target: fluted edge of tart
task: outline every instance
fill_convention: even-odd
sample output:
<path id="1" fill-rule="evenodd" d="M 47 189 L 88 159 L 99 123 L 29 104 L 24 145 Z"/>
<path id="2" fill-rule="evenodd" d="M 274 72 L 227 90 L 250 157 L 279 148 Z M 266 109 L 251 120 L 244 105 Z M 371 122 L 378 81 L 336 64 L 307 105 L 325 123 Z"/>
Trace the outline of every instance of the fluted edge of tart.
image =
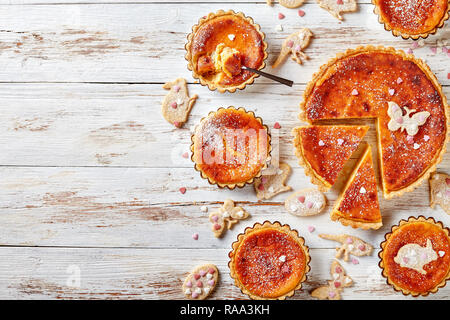
<path id="1" fill-rule="evenodd" d="M 198 23 L 193 26 L 191 32 L 187 37 L 187 42 L 185 46 L 186 53 L 185 58 L 188 63 L 187 68 L 191 71 L 194 78 L 199 80 L 201 85 L 206 86 L 212 91 L 216 90 L 222 93 L 227 92 L 233 93 L 237 90 L 243 90 L 246 86 L 254 83 L 255 78 L 259 77 L 259 75 L 255 73 L 248 79 L 242 83 L 234 86 L 226 87 L 220 85 L 207 80 L 197 73 L 196 67 L 193 63 L 191 49 L 193 39 L 196 33 L 204 23 L 214 18 L 229 15 L 237 16 L 252 25 L 261 37 L 262 47 L 264 54 L 261 65 L 256 69 L 260 70 L 265 68 L 266 64 L 265 60 L 267 59 L 268 55 L 267 51 L 268 45 L 265 39 L 265 33 L 261 31 L 260 25 L 254 22 L 253 18 L 247 16 L 242 12 L 237 13 L 233 10 L 223 11 L 225 10 L 219 10 L 214 13 L 212 12 L 198 20 Z"/>
<path id="2" fill-rule="evenodd" d="M 431 217 L 427 218 L 421 215 L 417 217 L 411 216 L 407 220 L 401 219 L 397 225 L 393 225 L 388 233 L 385 234 L 384 240 L 380 244 L 381 249 L 378 254 L 380 260 L 378 265 L 381 269 L 381 275 L 386 279 L 386 283 L 391 286 L 397 292 L 401 292 L 405 296 L 412 295 L 410 296 L 416 297 L 421 296 L 426 297 L 431 293 L 435 293 L 441 288 L 445 287 L 446 283 L 450 278 L 450 270 L 447 274 L 434 288 L 429 290 L 425 292 L 418 292 L 403 288 L 398 285 L 390 279 L 386 271 L 385 264 L 383 258 L 383 254 L 386 246 L 390 238 L 394 233 L 398 229 L 407 224 L 415 222 L 426 222 L 439 227 L 450 238 L 450 229 L 444 226 L 441 221 L 436 221 Z"/>
<path id="3" fill-rule="evenodd" d="M 194 169 L 199 172 L 201 178 L 208 180 L 209 184 L 213 185 L 217 185 L 220 189 L 227 188 L 231 190 L 237 188 L 235 187 L 242 188 L 248 184 L 253 184 L 255 179 L 261 177 L 262 171 L 268 167 L 268 163 L 270 163 L 271 157 L 272 146 L 271 145 L 271 135 L 267 126 L 263 123 L 262 118 L 256 116 L 253 111 L 247 111 L 243 106 L 236 109 L 233 105 L 228 107 L 221 107 L 215 111 L 209 112 L 207 116 L 203 117 L 200 121 L 195 127 L 191 136 L 191 144 L 190 148 L 191 152 L 191 160 L 194 164 Z M 205 120 L 220 110 L 227 110 L 230 109 L 238 111 L 242 111 L 246 114 L 251 116 L 257 120 L 265 129 L 267 133 L 268 145 L 267 156 L 266 160 L 264 164 L 261 168 L 258 174 L 252 178 L 243 182 L 235 183 L 220 183 L 216 181 L 212 178 L 207 176 L 199 167 L 194 158 L 195 154 L 195 138 L 196 130 L 201 124 Z"/>
<path id="4" fill-rule="evenodd" d="M 307 274 L 311 269 L 309 264 L 311 260 L 309 253 L 309 247 L 306 246 L 304 238 L 300 236 L 296 230 L 291 229 L 289 225 L 282 225 L 279 221 L 271 222 L 266 220 L 262 223 L 256 223 L 251 227 L 247 227 L 244 231 L 244 233 L 239 234 L 236 241 L 232 243 L 232 249 L 228 255 L 230 259 L 228 266 L 230 270 L 230 275 L 236 285 L 242 293 L 254 300 L 283 300 L 294 295 L 295 291 L 301 289 L 302 285 L 307 279 Z M 240 282 L 239 277 L 235 269 L 235 253 L 245 238 L 255 230 L 264 229 L 266 228 L 278 230 L 285 233 L 297 242 L 303 251 L 305 258 L 305 267 L 302 278 L 299 281 L 295 288 L 284 294 L 275 298 L 268 298 L 259 296 L 251 292 Z"/>
<path id="5" fill-rule="evenodd" d="M 382 183 L 384 199 L 389 199 L 402 196 L 405 193 L 413 191 L 417 187 L 421 185 L 423 181 L 428 180 L 432 172 L 434 172 L 437 164 L 441 162 L 446 151 L 446 146 L 450 138 L 448 133 L 449 129 L 448 121 L 449 117 L 448 105 L 446 96 L 443 92 L 442 87 L 437 78 L 428 65 L 421 59 L 417 58 L 412 54 L 408 54 L 401 50 L 397 50 L 393 47 L 375 46 L 370 45 L 368 46 L 360 46 L 353 49 L 348 49 L 344 52 L 338 53 L 335 57 L 330 59 L 327 63 L 323 64 L 317 72 L 313 74 L 312 79 L 307 85 L 304 91 L 301 102 L 299 106 L 301 111 L 298 117 L 301 121 L 312 124 L 315 122 L 308 119 L 306 113 L 306 107 L 307 99 L 314 89 L 318 81 L 324 76 L 328 69 L 334 65 L 339 61 L 350 56 L 364 53 L 377 52 L 388 53 L 402 57 L 402 58 L 413 62 L 425 73 L 436 89 L 441 97 L 446 118 L 447 127 L 445 140 L 439 153 L 435 155 L 435 158 L 430 167 L 422 173 L 422 175 L 414 182 L 402 189 L 388 192 L 385 187 L 385 183 Z M 382 161 L 381 142 L 378 136 L 378 130 L 377 128 L 378 158 L 378 162 L 380 165 L 381 177 L 383 182 L 383 171 Z M 316 184 L 316 179 L 311 181 Z"/>
<path id="6" fill-rule="evenodd" d="M 446 12 L 443 16 L 439 22 L 434 28 L 427 32 L 416 34 L 412 34 L 405 32 L 400 31 L 395 29 L 390 26 L 389 22 L 384 20 L 379 6 L 378 5 L 379 0 L 370 0 L 374 6 L 373 12 L 378 16 L 378 22 L 383 25 L 385 30 L 390 32 L 396 37 L 400 36 L 404 39 L 411 39 L 416 40 L 420 38 L 426 39 L 430 34 L 435 34 L 439 28 L 443 27 L 446 20 L 448 20 L 449 16 L 450 5 L 447 6 Z"/>

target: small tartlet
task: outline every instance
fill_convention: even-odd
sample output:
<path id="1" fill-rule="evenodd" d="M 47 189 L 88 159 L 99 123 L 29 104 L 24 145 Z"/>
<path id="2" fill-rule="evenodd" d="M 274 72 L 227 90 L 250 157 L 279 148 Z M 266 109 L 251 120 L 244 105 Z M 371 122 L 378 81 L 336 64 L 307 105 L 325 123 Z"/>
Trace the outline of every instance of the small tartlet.
<path id="1" fill-rule="evenodd" d="M 255 178 L 260 177 L 263 170 L 267 168 L 271 158 L 271 138 L 268 127 L 265 125 L 260 117 L 256 117 L 254 113 L 241 107 L 237 108 L 231 106 L 227 108 L 222 107 L 215 111 L 210 112 L 206 117 L 202 118 L 200 122 L 195 128 L 191 138 L 191 159 L 194 163 L 195 170 L 199 172 L 202 178 L 207 179 L 210 184 L 223 188 L 233 189 L 237 187 L 241 188 L 248 184 L 252 184 Z M 265 147 L 265 151 L 257 149 L 256 153 L 257 161 L 253 162 L 247 161 L 241 164 L 237 162 L 243 154 L 247 160 L 248 153 L 238 153 L 238 144 L 232 146 L 232 150 L 225 145 L 217 144 L 219 140 L 223 144 L 225 137 L 219 135 L 229 128 L 236 129 L 245 129 L 245 132 L 250 129 L 259 130 L 257 136 L 258 146 Z M 227 157 L 230 156 L 238 163 L 232 164 L 203 163 L 205 145 L 204 141 L 207 141 L 207 146 L 215 148 L 225 153 Z M 247 146 L 250 141 L 249 139 L 245 145 Z M 260 134 L 264 132 L 265 137 Z"/>
<path id="2" fill-rule="evenodd" d="M 227 91 L 233 93 L 238 89 L 242 90 L 248 85 L 252 84 L 259 75 L 246 70 L 240 70 L 239 74 L 225 77 L 223 81 L 217 81 L 217 74 L 223 74 L 225 69 L 221 72 L 217 70 L 210 75 L 207 71 L 206 76 L 198 71 L 199 58 L 205 57 L 201 65 L 210 65 L 211 69 L 215 68 L 218 59 L 214 59 L 217 47 L 228 50 L 227 57 L 233 58 L 234 50 L 239 51 L 240 61 L 239 70 L 241 64 L 258 70 L 263 69 L 266 65 L 265 61 L 268 56 L 267 50 L 268 44 L 264 41 L 265 35 L 261 30 L 260 25 L 255 23 L 251 17 L 247 17 L 241 12 L 237 13 L 232 10 L 226 11 L 220 10 L 215 13 L 211 13 L 199 19 L 198 23 L 192 27 L 192 31 L 187 37 L 187 42 L 185 46 L 186 52 L 185 58 L 188 63 L 187 67 L 191 71 L 194 78 L 199 80 L 202 85 L 207 86 L 212 91 L 217 90 L 222 93 Z M 252 40 L 254 45 L 251 45 Z"/>
<path id="3" fill-rule="evenodd" d="M 307 280 L 307 274 L 310 270 L 309 261 L 310 263 L 309 249 L 305 244 L 304 238 L 300 237 L 297 231 L 291 229 L 289 225 L 281 225 L 279 221 L 272 222 L 266 221 L 261 224 L 256 223 L 251 227 L 246 228 L 244 232 L 238 235 L 237 241 L 232 244 L 232 250 L 229 254 L 230 260 L 228 264 L 231 276 L 234 280 L 235 284 L 243 293 L 255 300 L 283 300 L 294 295 L 295 291 L 301 289 L 303 282 Z M 251 286 L 252 283 L 257 285 Z"/>
<path id="4" fill-rule="evenodd" d="M 416 28 L 416 31 L 412 26 L 408 28 L 407 24 L 412 23 L 407 21 L 399 22 L 400 19 L 408 19 L 407 14 L 404 10 L 396 10 L 397 16 L 390 17 L 387 11 L 382 9 L 383 5 L 389 6 L 389 2 L 394 2 L 391 0 L 372 0 L 372 4 L 374 5 L 374 12 L 378 17 L 379 24 L 383 24 L 386 31 L 391 31 L 394 36 L 400 36 L 404 39 L 411 39 L 416 40 L 420 38 L 426 38 L 431 34 L 435 34 L 439 28 L 443 26 L 445 21 L 449 18 L 450 3 L 446 0 L 436 0 L 437 3 L 429 4 L 430 6 L 427 13 L 430 14 L 425 21 L 421 20 L 420 23 L 416 22 L 416 23 L 421 25 L 420 29 Z M 409 15 L 413 18 L 418 19 L 417 12 L 410 12 Z M 429 11 L 435 9 L 439 10 L 434 14 L 439 15 L 436 17 L 432 16 L 434 12 Z M 428 25 L 424 22 L 431 22 L 431 25 Z M 421 7 L 423 13 L 426 8 Z M 391 3 L 391 7 L 396 4 Z M 396 19 L 396 22 L 391 21 Z M 440 8 L 437 8 L 439 4 Z"/>
<path id="5" fill-rule="evenodd" d="M 436 222 L 433 218 L 427 218 L 423 216 L 416 217 L 409 217 L 408 220 L 401 220 L 398 225 L 392 226 L 391 231 L 385 235 L 385 239 L 380 245 L 381 249 L 378 255 L 380 259 L 379 265 L 382 270 L 382 275 L 386 280 L 387 284 L 391 285 L 395 291 L 402 292 L 405 296 L 410 295 L 414 297 L 420 296 L 426 296 L 432 293 L 436 293 L 440 288 L 445 286 L 447 281 L 450 277 L 450 245 L 449 228 L 445 227 L 441 221 Z M 435 259 L 422 265 L 426 273 L 425 276 L 414 269 L 401 266 L 398 261 L 394 261 L 394 256 L 399 256 L 399 252 L 405 245 L 412 244 L 417 244 L 426 249 L 428 242 L 432 244 L 432 249 L 439 252 Z M 418 239 L 427 240 L 427 245 L 424 243 L 418 243 Z M 425 288 L 419 289 L 413 286 L 425 286 Z M 423 235 L 424 232 L 429 237 L 427 238 Z M 432 275 L 427 274 L 432 271 Z"/>

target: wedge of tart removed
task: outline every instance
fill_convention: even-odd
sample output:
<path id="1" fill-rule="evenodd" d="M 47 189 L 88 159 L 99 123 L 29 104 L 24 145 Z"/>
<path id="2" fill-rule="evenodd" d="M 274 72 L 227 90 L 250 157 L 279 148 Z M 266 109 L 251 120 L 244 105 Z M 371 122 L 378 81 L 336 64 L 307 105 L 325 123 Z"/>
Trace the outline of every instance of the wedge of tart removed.
<path id="1" fill-rule="evenodd" d="M 358 146 L 370 127 L 366 126 L 334 125 L 312 125 L 310 126 L 303 126 L 294 128 L 292 132 L 294 136 L 293 142 L 296 156 L 299 158 L 299 162 L 305 169 L 305 173 L 311 177 L 311 181 L 319 186 L 320 191 L 326 191 L 335 183 L 339 175 L 345 164 Z"/>
<path id="2" fill-rule="evenodd" d="M 377 193 L 377 183 L 373 166 L 371 147 L 367 145 L 366 150 L 352 173 L 343 191 L 337 201 L 331 213 L 331 219 L 340 222 L 346 226 L 352 226 L 353 228 L 372 229 L 379 229 L 382 225 L 381 215 L 379 207 L 379 203 Z"/>

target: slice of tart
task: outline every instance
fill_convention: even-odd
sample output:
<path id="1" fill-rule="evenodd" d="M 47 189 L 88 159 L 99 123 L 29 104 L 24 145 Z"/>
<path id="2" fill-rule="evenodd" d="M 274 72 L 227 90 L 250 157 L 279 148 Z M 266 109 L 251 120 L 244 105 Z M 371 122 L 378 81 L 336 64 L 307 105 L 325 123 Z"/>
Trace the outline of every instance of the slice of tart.
<path id="1" fill-rule="evenodd" d="M 188 69 L 192 71 L 194 78 L 199 79 L 202 85 L 206 85 L 212 90 L 235 92 L 237 88 L 242 90 L 247 84 L 251 84 L 258 75 L 242 68 L 244 66 L 259 70 L 265 67 L 264 61 L 267 57 L 267 45 L 264 40 L 265 36 L 260 30 L 260 26 L 242 13 L 236 13 L 232 10 L 228 11 L 220 10 L 200 19 L 197 25 L 192 28 L 192 33 L 188 35 L 188 41 L 185 47 L 187 52 L 185 57 L 188 62 Z"/>
<path id="2" fill-rule="evenodd" d="M 358 147 L 362 139 L 368 131 L 369 126 L 347 126 L 341 125 L 337 126 L 319 125 L 313 125 L 311 126 L 303 126 L 294 128 L 292 132 L 294 136 L 293 142 L 296 156 L 300 159 L 300 164 L 304 166 L 306 174 L 310 176 L 313 183 L 317 184 L 322 191 L 328 190 L 336 181 L 345 164 L 353 153 Z"/>
<path id="3" fill-rule="evenodd" d="M 348 51 L 331 60 L 316 73 L 304 92 L 304 100 L 300 106 L 303 112 L 301 118 L 311 123 L 321 120 L 373 118 L 377 119 L 378 152 L 384 197 L 391 198 L 412 190 L 428 178 L 442 158 L 445 152 L 448 139 L 448 107 L 447 100 L 435 76 L 423 61 L 403 52 L 390 48 L 367 46 Z"/>
<path id="4" fill-rule="evenodd" d="M 196 127 L 191 138 L 192 142 L 191 147 L 192 154 L 191 158 L 195 164 L 195 169 L 200 172 L 202 177 L 206 179 L 212 184 L 216 184 L 220 187 L 226 187 L 230 189 L 243 186 L 248 183 L 253 183 L 255 177 L 259 177 L 262 170 L 267 167 L 267 163 L 270 159 L 270 136 L 267 128 L 262 122 L 261 118 L 256 117 L 253 112 L 248 112 L 242 108 L 228 107 L 230 108 L 221 108 L 202 119 Z"/>
<path id="5" fill-rule="evenodd" d="M 444 21 L 448 19 L 449 4 L 448 0 L 405 1 L 403 0 L 371 0 L 375 7 L 374 11 L 379 17 L 379 22 L 384 24 L 386 31 L 392 31 L 394 36 L 401 36 L 406 39 L 407 38 L 417 39 L 420 37 L 426 38 L 429 34 L 435 33 L 437 29 L 443 26 Z"/>
<path id="6" fill-rule="evenodd" d="M 266 221 L 262 224 L 257 223 L 251 228 L 247 228 L 244 233 L 239 235 L 237 241 L 232 244 L 233 250 L 229 253 L 230 261 L 228 265 L 230 269 L 230 274 L 241 291 L 252 299 L 265 300 L 284 299 L 293 295 L 295 290 L 300 289 L 307 277 L 306 275 L 310 269 L 309 264 L 310 259 L 308 247 L 304 243 L 304 239 L 298 235 L 297 231 L 293 230 L 287 225 L 282 225 L 278 222 Z"/>
<path id="7" fill-rule="evenodd" d="M 336 203 L 330 215 L 332 220 L 339 222 L 346 226 L 351 226 L 355 228 L 370 229 L 379 229 L 382 225 L 381 216 L 377 193 L 377 185 L 373 163 L 371 148 L 367 145 L 366 150 L 356 166 L 339 198 Z"/>
<path id="8" fill-rule="evenodd" d="M 379 265 L 382 270 L 382 275 L 386 278 L 389 285 L 393 286 L 396 291 L 400 291 L 405 295 L 411 294 L 413 296 L 426 295 L 437 292 L 439 288 L 445 286 L 446 282 L 450 277 L 450 246 L 449 229 L 443 226 L 442 222 L 437 222 L 432 218 L 427 218 L 420 216 L 417 218 L 411 217 L 407 220 L 401 220 L 399 224 L 392 227 L 391 232 L 385 235 L 385 241 L 381 243 L 381 250 L 379 253 L 380 261 Z"/>

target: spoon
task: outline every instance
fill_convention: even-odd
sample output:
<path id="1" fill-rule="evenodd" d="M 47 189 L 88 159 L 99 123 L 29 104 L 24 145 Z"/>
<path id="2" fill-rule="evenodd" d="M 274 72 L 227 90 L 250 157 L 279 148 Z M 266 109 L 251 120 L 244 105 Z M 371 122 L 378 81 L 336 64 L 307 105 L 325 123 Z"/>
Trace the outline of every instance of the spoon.
<path id="1" fill-rule="evenodd" d="M 244 66 L 240 67 L 244 70 L 247 70 L 254 73 L 258 74 L 262 76 L 278 82 L 288 86 L 291 87 L 292 87 L 294 82 L 290 80 L 286 79 L 258 70 L 248 67 Z"/>

